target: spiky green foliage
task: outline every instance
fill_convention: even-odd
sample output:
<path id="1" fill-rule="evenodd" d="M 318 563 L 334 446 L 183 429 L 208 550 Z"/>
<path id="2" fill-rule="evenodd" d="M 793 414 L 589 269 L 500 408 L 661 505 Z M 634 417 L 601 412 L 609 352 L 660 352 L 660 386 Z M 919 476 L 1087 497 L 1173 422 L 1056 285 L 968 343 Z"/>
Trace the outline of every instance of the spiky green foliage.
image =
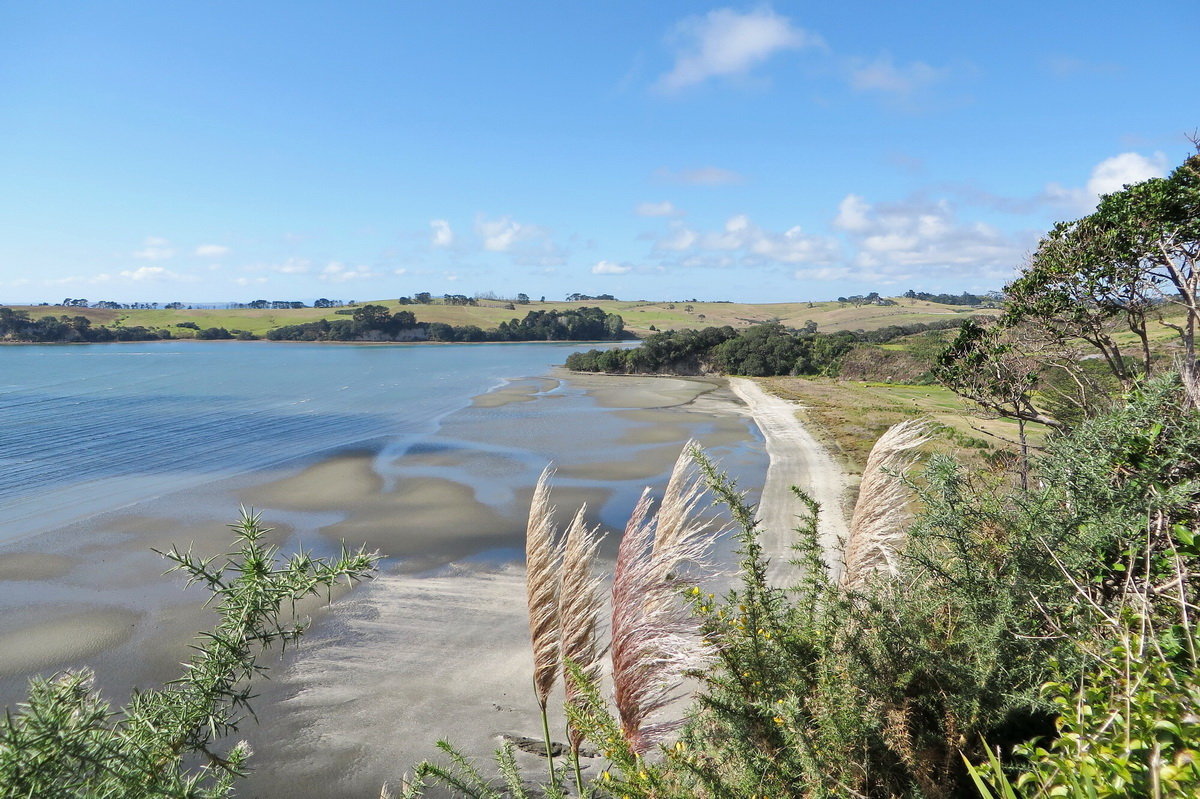
<path id="1" fill-rule="evenodd" d="M 513 748 L 507 742 L 496 750 L 494 758 L 500 776 L 500 780 L 491 780 L 484 776 L 473 762 L 447 741 L 441 740 L 436 744 L 449 759 L 448 766 L 425 760 L 415 767 L 415 777 L 401 794 L 402 799 L 415 799 L 424 795 L 427 788 L 434 785 L 453 791 L 453 795 L 467 799 L 565 799 L 567 795 L 558 779 L 535 788 L 526 783 L 518 768 Z"/>
<path id="2" fill-rule="evenodd" d="M 278 548 L 263 541 L 269 530 L 260 525 L 258 516 L 245 513 L 234 527 L 238 549 L 226 555 L 205 559 L 174 549 L 162 555 L 212 594 L 209 601 L 220 616 L 215 628 L 201 635 L 183 676 L 159 689 L 137 693 L 126 707 L 114 710 L 93 690 L 90 672 L 70 673 L 32 680 L 29 698 L 0 725 L 0 797 L 54 797 L 165 797 L 194 799 L 228 796 L 250 753 L 244 742 L 220 752 L 219 745 L 251 713 L 252 679 L 266 669 L 257 662 L 261 652 L 277 644 L 282 648 L 302 634 L 304 625 L 294 619 L 294 602 L 305 596 L 329 592 L 337 582 L 359 580 L 372 570 L 377 558 L 362 551 L 342 554 L 330 563 L 301 552 L 280 563 Z"/>

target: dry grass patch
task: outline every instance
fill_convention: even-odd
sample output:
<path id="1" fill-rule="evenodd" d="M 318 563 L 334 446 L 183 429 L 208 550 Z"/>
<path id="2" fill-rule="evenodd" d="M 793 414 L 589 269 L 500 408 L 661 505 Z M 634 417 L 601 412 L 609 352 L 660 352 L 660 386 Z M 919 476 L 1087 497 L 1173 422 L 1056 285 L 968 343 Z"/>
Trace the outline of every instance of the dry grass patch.
<path id="1" fill-rule="evenodd" d="M 927 418 L 934 423 L 930 430 L 930 440 L 923 450 L 949 452 L 974 467 L 989 468 L 996 453 L 1016 448 L 1005 442 L 1017 440 L 1017 424 L 1006 420 L 979 418 L 956 395 L 942 387 L 783 377 L 763 379 L 764 386 L 774 394 L 801 403 L 803 417 L 812 424 L 812 432 L 837 455 L 851 474 L 860 475 L 874 442 L 891 426 L 909 419 Z M 1028 431 L 1031 445 L 1039 445 L 1044 439 L 1046 430 L 1030 425 Z"/>

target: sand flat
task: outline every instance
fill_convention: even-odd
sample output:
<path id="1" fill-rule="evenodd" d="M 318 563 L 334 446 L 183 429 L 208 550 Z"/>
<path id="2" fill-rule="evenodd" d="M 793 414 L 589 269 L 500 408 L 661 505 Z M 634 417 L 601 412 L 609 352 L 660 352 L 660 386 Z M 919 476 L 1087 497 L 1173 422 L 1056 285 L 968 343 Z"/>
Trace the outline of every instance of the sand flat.
<path id="1" fill-rule="evenodd" d="M 62 555 L 31 552 L 16 552 L 0 555 L 0 581 L 43 581 L 61 577 L 68 573 L 78 563 L 75 558 Z"/>
<path id="2" fill-rule="evenodd" d="M 141 614 L 121 607 L 67 606 L 21 614 L 24 623 L 9 629 L 0 628 L 0 676 L 8 676 L 37 671 L 49 672 L 84 661 L 91 656 L 121 644 L 130 638 Z"/>

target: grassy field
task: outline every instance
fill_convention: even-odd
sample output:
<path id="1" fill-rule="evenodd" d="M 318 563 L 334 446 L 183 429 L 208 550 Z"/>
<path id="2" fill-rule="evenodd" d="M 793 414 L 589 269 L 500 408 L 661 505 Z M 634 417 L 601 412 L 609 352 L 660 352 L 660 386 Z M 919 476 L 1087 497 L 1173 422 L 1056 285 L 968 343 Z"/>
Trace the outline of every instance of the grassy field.
<path id="1" fill-rule="evenodd" d="M 932 321 L 978 314 L 995 314 L 999 312 L 900 299 L 898 306 L 854 306 L 832 302 L 805 302 L 769 304 L 656 302 L 634 301 L 534 302 L 509 310 L 504 302 L 481 300 L 479 306 L 451 306 L 440 304 L 402 306 L 394 300 L 369 301 L 395 310 L 405 309 L 415 313 L 419 321 L 478 326 L 488 330 L 509 319 L 522 317 L 530 310 L 565 309 L 587 305 L 622 315 L 628 330 L 641 337 L 656 330 L 668 330 L 728 325 L 737 328 L 775 321 L 798 328 L 811 319 L 822 333 L 843 330 L 871 330 L 890 325 Z M 191 335 L 191 331 L 174 327 L 181 322 L 193 322 L 203 328 L 218 327 L 248 331 L 260 335 L 275 327 L 338 317 L 334 309 L 246 310 L 201 309 L 163 310 L 121 310 L 66 308 L 54 306 L 12 306 L 36 318 L 45 315 L 83 315 L 97 324 L 169 328 L 180 337 Z"/>

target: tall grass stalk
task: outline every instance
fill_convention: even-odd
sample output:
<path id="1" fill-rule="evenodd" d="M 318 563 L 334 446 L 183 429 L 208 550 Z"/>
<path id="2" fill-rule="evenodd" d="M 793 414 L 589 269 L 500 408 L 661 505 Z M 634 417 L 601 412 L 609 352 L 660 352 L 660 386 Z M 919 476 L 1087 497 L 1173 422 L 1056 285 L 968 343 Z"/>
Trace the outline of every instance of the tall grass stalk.
<path id="1" fill-rule="evenodd" d="M 601 537 L 597 535 L 598 528 L 588 529 L 584 522 L 586 505 L 580 508 L 567 529 L 559 577 L 559 611 L 561 654 L 566 702 L 567 706 L 578 705 L 581 699 L 578 676 L 594 683 L 598 679 L 602 652 L 598 639 L 599 614 L 602 602 L 600 590 L 602 580 L 593 574 L 593 565 Z M 585 733 L 568 720 L 567 734 L 577 787 L 581 795 L 584 789 L 578 753 Z M 577 671 L 575 676 L 569 671 L 572 663 Z"/>
<path id="2" fill-rule="evenodd" d="M 532 498 L 526 537 L 526 584 L 530 637 L 533 653 L 533 684 L 540 711 L 545 742 L 547 763 L 552 785 L 556 779 L 547 713 L 547 702 L 559 670 L 560 633 L 558 611 L 558 588 L 557 570 L 559 555 L 555 542 L 555 531 L 552 518 L 554 509 L 549 500 L 549 479 L 554 470 L 549 465 L 539 477 Z"/>

